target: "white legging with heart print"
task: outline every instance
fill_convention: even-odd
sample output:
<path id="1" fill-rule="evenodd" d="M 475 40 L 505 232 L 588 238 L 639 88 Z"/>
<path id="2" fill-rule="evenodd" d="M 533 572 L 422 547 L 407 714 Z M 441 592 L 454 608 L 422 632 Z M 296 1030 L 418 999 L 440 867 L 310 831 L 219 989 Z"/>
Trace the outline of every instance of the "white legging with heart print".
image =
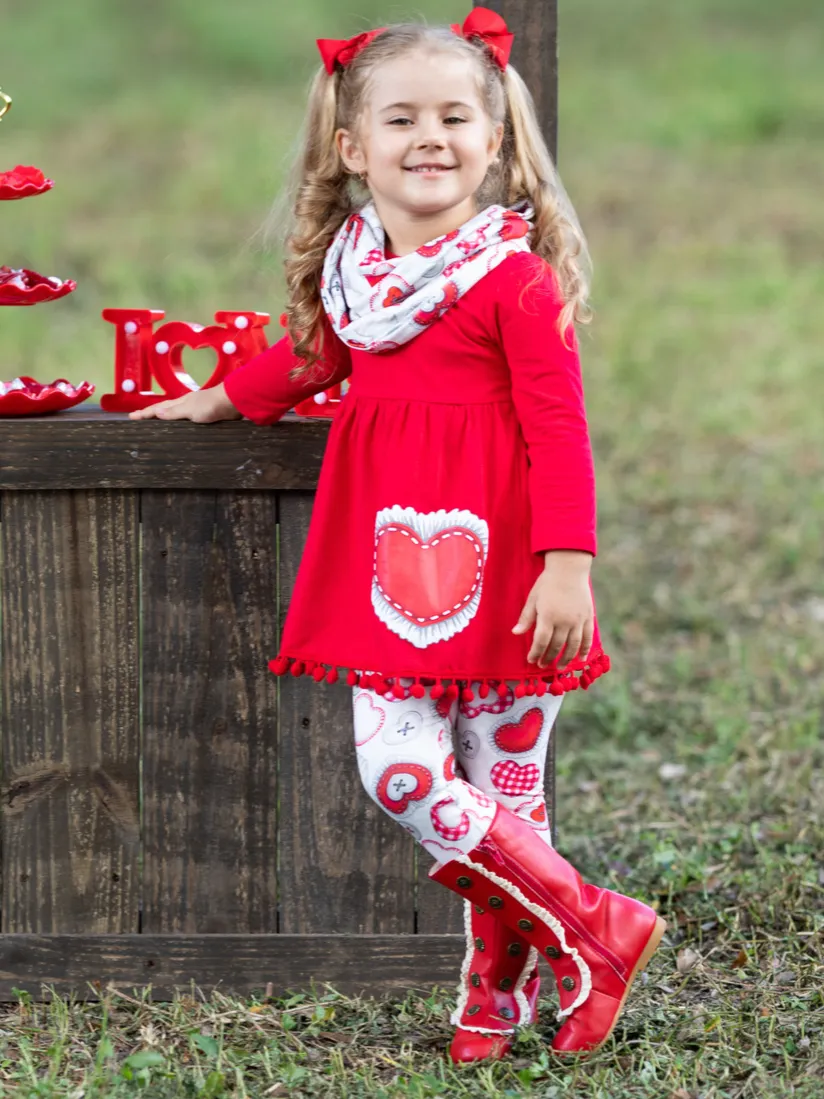
<path id="1" fill-rule="evenodd" d="M 420 700 L 409 693 L 410 680 L 400 680 L 405 689 L 403 700 L 357 687 L 354 691 L 354 734 L 360 777 L 369 795 L 441 863 L 455 853 L 469 854 L 479 843 L 491 824 L 498 801 L 529 823 L 550 846 L 550 826 L 544 795 L 544 768 L 551 731 L 564 696 L 547 694 L 516 699 L 511 690 L 501 699 L 494 691 L 484 700 L 479 699 L 476 684 L 474 702 L 432 700 L 429 688 Z"/>

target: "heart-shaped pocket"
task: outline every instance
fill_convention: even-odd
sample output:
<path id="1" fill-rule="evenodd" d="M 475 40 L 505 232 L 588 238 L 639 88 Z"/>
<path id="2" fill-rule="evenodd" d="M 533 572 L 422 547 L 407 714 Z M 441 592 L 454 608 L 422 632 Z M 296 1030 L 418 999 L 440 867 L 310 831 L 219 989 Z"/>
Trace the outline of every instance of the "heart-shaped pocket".
<path id="1" fill-rule="evenodd" d="M 446 640 L 467 627 L 477 613 L 488 546 L 488 525 L 470 511 L 458 510 L 420 513 L 411 508 L 394 506 L 380 511 L 376 518 L 372 602 L 378 617 L 395 633 L 419 648 Z"/>
<path id="2" fill-rule="evenodd" d="M 483 557 L 483 548 L 475 536 L 465 528 L 453 527 L 424 542 L 409 527 L 398 524 L 389 524 L 378 531 L 375 568 L 378 583 L 387 601 L 408 619 L 420 625 L 435 623 L 449 619 L 466 607 L 479 587 Z"/>

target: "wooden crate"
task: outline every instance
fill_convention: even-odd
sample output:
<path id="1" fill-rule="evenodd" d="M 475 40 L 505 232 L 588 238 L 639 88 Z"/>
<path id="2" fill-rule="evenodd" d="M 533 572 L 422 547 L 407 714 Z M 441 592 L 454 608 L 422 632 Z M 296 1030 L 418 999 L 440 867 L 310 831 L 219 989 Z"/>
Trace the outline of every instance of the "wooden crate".
<path id="1" fill-rule="evenodd" d="M 248 993 L 272 983 L 278 991 L 327 981 L 343 992 L 383 992 L 453 983 L 463 950 L 461 899 L 427 879 L 431 859 L 365 794 L 358 775 L 351 728 L 351 690 L 269 673 L 308 525 L 329 423 L 287 417 L 277 425 L 140 421 L 82 406 L 59 416 L 3 421 L 0 466 L 2 725 L 2 933 L 0 937 L 0 998 L 12 998 L 14 986 L 39 995 L 41 982 L 92 996 L 88 981 L 131 988 L 150 981 L 158 997 L 190 982 Z M 546 767 L 549 800 L 554 793 L 552 758 Z"/>

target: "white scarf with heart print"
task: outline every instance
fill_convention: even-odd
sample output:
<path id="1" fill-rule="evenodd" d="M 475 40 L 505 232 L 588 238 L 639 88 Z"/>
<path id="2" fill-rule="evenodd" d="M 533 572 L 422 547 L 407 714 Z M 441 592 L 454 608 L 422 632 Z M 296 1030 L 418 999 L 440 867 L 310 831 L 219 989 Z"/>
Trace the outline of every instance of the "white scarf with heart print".
<path id="1" fill-rule="evenodd" d="M 397 258 L 385 257 L 385 233 L 373 200 L 346 218 L 327 250 L 323 266 L 320 292 L 323 306 L 337 335 L 347 346 L 372 352 L 394 349 L 409 341 L 445 313 L 468 289 L 512 253 L 531 250 L 527 238 L 535 211 L 526 199 L 511 207 L 492 204 L 455 230 L 420 246 L 416 251 Z"/>

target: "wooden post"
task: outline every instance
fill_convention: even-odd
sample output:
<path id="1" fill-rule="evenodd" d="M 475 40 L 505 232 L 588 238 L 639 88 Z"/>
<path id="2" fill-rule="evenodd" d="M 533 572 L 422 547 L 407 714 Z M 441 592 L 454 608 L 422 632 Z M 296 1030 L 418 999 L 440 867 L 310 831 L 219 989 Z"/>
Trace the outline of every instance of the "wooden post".
<path id="1" fill-rule="evenodd" d="M 510 62 L 524 80 L 534 100 L 543 135 L 553 159 L 557 164 L 558 102 L 557 28 L 558 0 L 486 0 L 485 5 L 502 15 L 514 37 Z M 546 763 L 545 782 L 546 798 L 550 817 L 552 841 L 555 846 L 557 837 L 555 776 L 556 772 L 556 743 L 559 726 L 557 720 L 550 739 Z"/>
<path id="2" fill-rule="evenodd" d="M 554 161 L 557 162 L 558 108 L 558 71 L 557 32 L 558 0 L 488 0 L 485 5 L 501 14 L 514 35 L 513 48 L 510 60 L 527 85 L 533 97 L 544 138 Z M 546 763 L 545 782 L 546 798 L 550 817 L 552 841 L 554 846 L 557 838 L 556 803 L 556 744 L 559 725 L 556 721 L 550 740 Z"/>
<path id="3" fill-rule="evenodd" d="M 513 47 L 510 62 L 526 83 L 534 100 L 544 138 L 554 161 L 557 156 L 558 117 L 557 18 L 558 0 L 486 0 L 484 5 L 502 15 L 514 37 Z"/>

